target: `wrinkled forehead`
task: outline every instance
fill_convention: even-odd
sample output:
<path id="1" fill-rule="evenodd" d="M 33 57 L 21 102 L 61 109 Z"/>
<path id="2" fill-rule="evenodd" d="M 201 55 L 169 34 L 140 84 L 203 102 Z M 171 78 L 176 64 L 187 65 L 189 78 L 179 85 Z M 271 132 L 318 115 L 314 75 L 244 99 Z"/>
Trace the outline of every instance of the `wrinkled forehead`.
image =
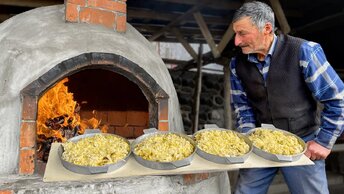
<path id="1" fill-rule="evenodd" d="M 251 30 L 255 28 L 257 28 L 254 24 L 249 16 L 245 16 L 240 18 L 234 22 L 233 23 L 233 30 L 236 31 L 247 30 Z"/>
<path id="2" fill-rule="evenodd" d="M 242 17 L 241 17 L 237 19 L 234 21 L 233 20 L 233 25 L 238 23 L 243 24 L 241 23 L 245 23 L 249 24 L 254 25 L 250 16 L 244 16 Z"/>

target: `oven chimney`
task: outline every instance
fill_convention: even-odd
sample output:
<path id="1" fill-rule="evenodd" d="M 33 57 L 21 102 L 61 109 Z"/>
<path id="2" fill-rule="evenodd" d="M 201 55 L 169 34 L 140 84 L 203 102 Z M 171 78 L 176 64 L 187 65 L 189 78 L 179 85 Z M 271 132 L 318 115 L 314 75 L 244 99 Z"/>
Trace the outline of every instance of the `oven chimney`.
<path id="1" fill-rule="evenodd" d="M 126 15 L 127 11 L 126 6 L 126 0 L 65 0 L 65 18 L 67 22 L 80 23 L 84 23 L 100 25 L 104 26 L 108 28 L 112 29 L 117 32 L 126 32 Z"/>

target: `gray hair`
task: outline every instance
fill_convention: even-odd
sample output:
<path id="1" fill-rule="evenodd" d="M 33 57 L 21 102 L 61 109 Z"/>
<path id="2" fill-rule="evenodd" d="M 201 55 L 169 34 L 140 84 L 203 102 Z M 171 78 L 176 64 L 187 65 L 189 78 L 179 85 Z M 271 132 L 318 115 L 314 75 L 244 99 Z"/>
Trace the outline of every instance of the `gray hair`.
<path id="1" fill-rule="evenodd" d="M 243 4 L 235 13 L 233 17 L 233 23 L 246 16 L 250 17 L 253 23 L 257 26 L 260 31 L 264 29 L 265 24 L 268 22 L 272 24 L 272 29 L 276 28 L 275 27 L 274 13 L 271 8 L 271 7 L 266 4 L 262 2 L 254 1 L 250 2 L 248 2 Z"/>

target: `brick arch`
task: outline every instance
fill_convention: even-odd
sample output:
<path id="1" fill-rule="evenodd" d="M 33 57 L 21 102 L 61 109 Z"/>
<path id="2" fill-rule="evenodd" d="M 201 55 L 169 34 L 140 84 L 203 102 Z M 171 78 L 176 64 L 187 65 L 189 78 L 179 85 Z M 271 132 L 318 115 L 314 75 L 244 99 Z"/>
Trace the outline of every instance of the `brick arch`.
<path id="1" fill-rule="evenodd" d="M 121 56 L 110 53 L 86 53 L 66 60 L 58 64 L 36 80 L 31 83 L 21 91 L 22 107 L 22 116 L 20 134 L 19 167 L 19 174 L 33 174 L 35 170 L 36 150 L 36 124 L 38 104 L 38 99 L 49 89 L 60 80 L 70 75 L 86 69 L 102 69 L 114 72 L 120 74 L 136 84 L 141 90 L 148 102 L 149 106 L 149 127 L 154 127 L 163 130 L 168 130 L 168 95 L 159 85 L 145 70 L 135 63 Z"/>

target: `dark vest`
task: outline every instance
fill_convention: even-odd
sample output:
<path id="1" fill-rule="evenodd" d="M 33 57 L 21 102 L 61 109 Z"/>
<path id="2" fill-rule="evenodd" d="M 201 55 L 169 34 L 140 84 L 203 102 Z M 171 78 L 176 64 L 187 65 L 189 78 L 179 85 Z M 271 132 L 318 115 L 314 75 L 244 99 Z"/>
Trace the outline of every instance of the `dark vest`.
<path id="1" fill-rule="evenodd" d="M 279 35 L 274 53 L 271 57 L 271 61 L 265 87 L 262 75 L 255 64 L 247 61 L 247 55 L 242 54 L 237 57 L 237 62 L 236 71 L 238 76 L 241 81 L 255 114 L 256 122 L 256 126 L 261 126 L 262 123 L 272 124 L 278 128 L 289 131 L 301 137 L 310 134 L 319 127 L 319 121 L 316 114 L 317 104 L 306 84 L 299 66 L 299 55 L 300 47 L 304 40 L 286 35 Z"/>

